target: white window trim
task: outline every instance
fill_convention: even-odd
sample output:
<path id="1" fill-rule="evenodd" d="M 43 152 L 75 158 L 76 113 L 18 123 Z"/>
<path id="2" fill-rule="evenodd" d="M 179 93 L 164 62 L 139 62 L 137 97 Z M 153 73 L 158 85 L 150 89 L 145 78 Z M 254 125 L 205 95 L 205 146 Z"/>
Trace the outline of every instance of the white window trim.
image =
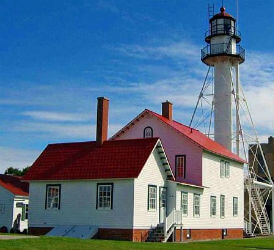
<path id="1" fill-rule="evenodd" d="M 225 195 L 220 195 L 220 218 L 223 218 L 221 219 L 225 218 L 226 213 L 225 208 Z M 224 198 L 223 207 L 224 216 L 223 214 L 222 216 L 222 198 Z"/>
<path id="2" fill-rule="evenodd" d="M 60 208 L 60 201 L 61 203 L 60 199 L 61 197 L 60 195 L 61 189 L 61 185 L 57 184 L 59 185 L 55 184 L 48 184 L 46 187 L 46 193 L 47 191 L 46 198 L 46 210 L 59 210 Z M 51 207 L 47 206 L 49 205 L 49 189 L 52 188 L 59 190 L 58 191 L 58 197 L 57 195 L 58 199 L 57 201 L 58 206 L 56 207 Z"/>
<path id="3" fill-rule="evenodd" d="M 193 196 L 193 216 L 198 218 L 199 216 L 200 218 L 201 208 L 201 198 L 200 194 L 198 194 L 194 193 Z M 199 210 L 199 214 L 195 214 L 195 205 L 196 207 L 195 202 L 195 197 L 199 197 L 199 205 L 198 203 Z"/>
<path id="4" fill-rule="evenodd" d="M 111 183 L 97 183 L 97 200 L 96 209 L 99 210 L 112 210 L 113 208 L 113 184 Z M 100 187 L 110 187 L 110 205 L 107 207 L 100 207 Z"/>
<path id="5" fill-rule="evenodd" d="M 188 215 L 188 203 L 189 205 L 188 198 L 188 192 L 182 191 L 181 192 L 181 207 L 182 215 L 185 217 L 189 216 Z M 187 203 L 185 204 L 183 204 L 183 195 L 186 195 L 186 199 Z M 187 206 L 186 207 L 187 212 L 185 214 L 184 212 L 183 205 Z"/>
<path id="6" fill-rule="evenodd" d="M 233 197 L 233 217 L 238 217 L 239 213 L 239 198 L 237 197 Z M 237 213 L 235 215 L 234 211 L 235 213 L 235 204 L 234 199 L 238 200 L 237 201 L 237 211 L 236 209 Z"/>
<path id="7" fill-rule="evenodd" d="M 155 185 L 148 185 L 148 194 L 147 203 L 148 201 L 147 210 L 150 212 L 156 212 L 157 210 L 157 186 Z M 151 196 L 150 190 L 151 188 L 155 189 L 155 198 L 151 198 L 151 197 L 150 194 Z M 155 200 L 155 208 L 151 208 L 151 202 L 150 202 L 152 199 Z"/>
<path id="8" fill-rule="evenodd" d="M 224 160 L 220 160 L 220 178 L 225 178 L 225 161 Z"/>
<path id="9" fill-rule="evenodd" d="M 215 218 L 217 214 L 217 197 L 215 195 L 211 195 L 210 198 L 210 216 L 213 218 Z M 212 210 L 212 206 L 213 202 L 212 204 L 212 198 L 215 198 L 215 213 L 213 216 Z"/>
<path id="10" fill-rule="evenodd" d="M 227 161 L 225 161 L 225 178 L 229 178 L 230 176 L 230 163 Z"/>

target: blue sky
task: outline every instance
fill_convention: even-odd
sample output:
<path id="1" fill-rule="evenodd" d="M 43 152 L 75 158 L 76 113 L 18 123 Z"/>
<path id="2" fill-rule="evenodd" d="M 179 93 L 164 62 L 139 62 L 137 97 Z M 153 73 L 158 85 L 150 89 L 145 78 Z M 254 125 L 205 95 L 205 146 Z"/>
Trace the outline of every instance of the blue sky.
<path id="1" fill-rule="evenodd" d="M 204 45 L 204 34 L 208 27 L 207 18 L 207 3 L 215 3 L 215 10 L 219 9 L 222 1 L 212 0 L 205 1 L 199 0 L 190 1 L 184 0 L 140 0 L 136 1 L 116 0 L 77 0 L 55 1 L 46 0 L 24 1 L 2 0 L 0 6 L 0 173 L 9 166 L 22 167 L 31 164 L 48 143 L 89 140 L 93 140 L 95 134 L 96 96 L 107 96 L 110 100 L 110 136 L 145 108 L 160 112 L 161 102 L 167 99 L 174 103 L 174 118 L 188 124 L 200 89 L 207 70 L 200 60 L 200 50 Z M 274 25 L 273 20 L 274 0 L 239 0 L 239 28 L 242 34 L 242 45 L 246 50 L 247 56 L 245 64 L 241 66 L 241 78 L 260 136 L 264 140 L 269 135 L 274 133 L 273 101 L 274 91 Z M 236 16 L 236 0 L 224 0 L 228 12 Z"/>

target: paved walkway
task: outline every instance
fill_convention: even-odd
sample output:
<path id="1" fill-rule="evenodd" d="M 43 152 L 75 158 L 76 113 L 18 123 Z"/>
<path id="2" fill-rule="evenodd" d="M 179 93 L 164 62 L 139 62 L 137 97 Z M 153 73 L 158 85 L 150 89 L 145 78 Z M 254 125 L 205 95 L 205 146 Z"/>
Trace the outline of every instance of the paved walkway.
<path id="1" fill-rule="evenodd" d="M 34 238 L 38 238 L 38 236 L 21 235 L 0 235 L 0 240 L 12 240 L 19 239 Z"/>

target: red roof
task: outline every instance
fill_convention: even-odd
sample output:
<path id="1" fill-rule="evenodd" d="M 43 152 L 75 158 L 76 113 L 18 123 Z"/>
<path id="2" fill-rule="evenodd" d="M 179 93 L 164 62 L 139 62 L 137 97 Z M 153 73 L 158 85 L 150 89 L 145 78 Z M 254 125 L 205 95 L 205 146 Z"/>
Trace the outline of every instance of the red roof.
<path id="1" fill-rule="evenodd" d="M 170 120 L 154 112 L 147 109 L 145 111 L 140 114 L 137 118 L 138 118 L 144 114 L 144 113 L 148 113 L 156 117 L 176 130 L 188 138 L 199 146 L 205 150 L 224 157 L 227 158 L 234 160 L 238 162 L 245 163 L 245 161 L 235 154 L 220 144 L 213 140 L 208 137 L 204 134 L 198 130 L 194 129 L 190 127 L 180 123 L 174 120 Z M 120 130 L 116 135 L 113 136 L 113 138 L 121 132 Z"/>
<path id="2" fill-rule="evenodd" d="M 20 177 L 13 176 L 0 174 L 0 186 L 1 186 L 9 191 L 15 195 L 24 196 L 28 196 L 29 194 L 29 184 L 27 183 L 22 182 Z"/>
<path id="3" fill-rule="evenodd" d="M 213 16 L 210 20 L 212 20 L 226 17 L 230 19 L 236 20 L 234 18 L 234 17 L 229 14 L 230 13 L 225 12 L 225 8 L 223 7 L 221 7 L 220 10 L 221 12 Z"/>
<path id="4" fill-rule="evenodd" d="M 106 141 L 100 146 L 97 146 L 96 142 L 86 142 L 72 143 L 52 144 L 48 145 L 24 177 L 24 180 L 61 180 L 84 179 L 96 179 L 119 178 L 137 178 L 158 140 L 158 138 L 151 138 L 147 139 L 136 139 L 128 140 Z"/>

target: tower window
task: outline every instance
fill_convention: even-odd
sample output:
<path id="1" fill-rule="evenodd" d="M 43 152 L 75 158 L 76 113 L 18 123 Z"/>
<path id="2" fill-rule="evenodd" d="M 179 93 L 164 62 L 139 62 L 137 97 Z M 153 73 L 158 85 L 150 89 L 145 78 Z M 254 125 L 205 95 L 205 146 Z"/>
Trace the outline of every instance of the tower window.
<path id="1" fill-rule="evenodd" d="M 153 136 L 153 129 L 150 127 L 146 127 L 144 130 L 144 138 L 152 138 Z"/>

